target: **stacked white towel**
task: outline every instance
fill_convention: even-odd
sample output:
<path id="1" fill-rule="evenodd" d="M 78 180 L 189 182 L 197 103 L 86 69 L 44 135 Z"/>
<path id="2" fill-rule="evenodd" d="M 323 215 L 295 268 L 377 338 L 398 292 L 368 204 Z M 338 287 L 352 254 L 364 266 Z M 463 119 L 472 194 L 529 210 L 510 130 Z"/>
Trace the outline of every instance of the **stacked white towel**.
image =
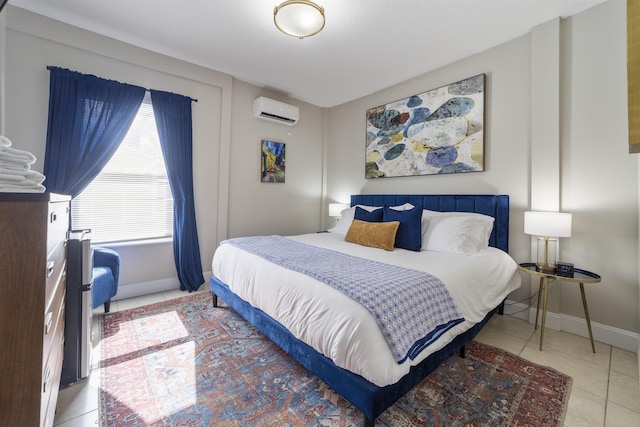
<path id="1" fill-rule="evenodd" d="M 10 140 L 0 134 L 0 192 L 12 192 L 41 193 L 45 191 L 45 187 L 41 184 L 45 179 L 44 175 L 36 171 L 30 170 L 31 166 L 36 160 L 35 156 L 29 152 L 13 148 Z"/>

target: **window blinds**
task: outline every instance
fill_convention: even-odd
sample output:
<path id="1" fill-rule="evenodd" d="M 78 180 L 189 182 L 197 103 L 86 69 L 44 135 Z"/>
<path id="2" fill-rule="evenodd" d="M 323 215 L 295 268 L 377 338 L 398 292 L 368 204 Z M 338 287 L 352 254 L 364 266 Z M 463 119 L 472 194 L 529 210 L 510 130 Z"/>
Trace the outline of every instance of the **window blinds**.
<path id="1" fill-rule="evenodd" d="M 144 101 L 127 135 L 110 161 L 91 184 L 77 197 L 72 202 L 72 225 L 74 229 L 92 229 L 92 240 L 99 242 L 129 241 L 156 238 L 171 237 L 173 233 L 173 201 L 158 136 L 151 101 Z"/>

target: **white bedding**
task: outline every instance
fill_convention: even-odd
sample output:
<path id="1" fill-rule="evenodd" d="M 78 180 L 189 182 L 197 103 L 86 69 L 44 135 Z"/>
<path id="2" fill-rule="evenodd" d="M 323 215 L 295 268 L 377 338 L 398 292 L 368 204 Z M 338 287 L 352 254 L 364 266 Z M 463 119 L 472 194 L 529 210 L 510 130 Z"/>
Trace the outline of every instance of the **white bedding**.
<path id="1" fill-rule="evenodd" d="M 430 251 L 415 252 L 397 248 L 391 252 L 346 242 L 343 235 L 334 233 L 315 233 L 288 237 L 297 241 L 391 264 L 395 264 L 428 272 L 436 276 L 445 284 L 466 320 L 450 330 L 413 360 L 408 359 L 402 364 L 397 363 L 374 318 L 366 308 L 334 289 L 303 274 L 283 268 L 228 244 L 223 244 L 216 250 L 212 263 L 213 275 L 226 284 L 237 295 L 281 323 L 296 337 L 331 359 L 339 366 L 360 375 L 378 386 L 393 384 L 409 372 L 410 366 L 419 363 L 431 354 L 445 346 L 458 335 L 480 321 L 511 292 L 520 286 L 520 278 L 515 261 L 501 250 L 489 247 L 476 256 L 457 255 Z"/>

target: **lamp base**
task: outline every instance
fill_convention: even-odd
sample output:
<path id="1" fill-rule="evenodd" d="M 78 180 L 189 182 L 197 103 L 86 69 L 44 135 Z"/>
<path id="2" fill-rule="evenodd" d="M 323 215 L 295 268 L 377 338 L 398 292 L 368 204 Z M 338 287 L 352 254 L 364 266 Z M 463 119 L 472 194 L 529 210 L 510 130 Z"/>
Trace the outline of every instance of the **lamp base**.
<path id="1" fill-rule="evenodd" d="M 555 272 L 555 265 L 543 264 L 538 263 L 537 265 L 536 263 L 536 270 L 540 272 L 545 273 L 554 274 Z"/>
<path id="2" fill-rule="evenodd" d="M 537 271 L 550 274 L 555 273 L 555 267 L 558 250 L 558 241 L 556 238 L 542 237 L 538 237 L 537 242 Z"/>

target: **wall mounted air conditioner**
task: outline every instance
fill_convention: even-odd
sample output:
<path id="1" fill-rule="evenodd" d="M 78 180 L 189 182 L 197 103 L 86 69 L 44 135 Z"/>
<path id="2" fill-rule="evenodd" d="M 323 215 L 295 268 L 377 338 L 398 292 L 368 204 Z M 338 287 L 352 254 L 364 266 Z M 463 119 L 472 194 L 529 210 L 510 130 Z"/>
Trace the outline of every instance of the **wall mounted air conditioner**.
<path id="1" fill-rule="evenodd" d="M 297 123 L 299 119 L 299 108 L 296 106 L 284 103 L 264 97 L 259 97 L 254 100 L 253 112 L 255 117 L 284 124 L 291 126 Z"/>

